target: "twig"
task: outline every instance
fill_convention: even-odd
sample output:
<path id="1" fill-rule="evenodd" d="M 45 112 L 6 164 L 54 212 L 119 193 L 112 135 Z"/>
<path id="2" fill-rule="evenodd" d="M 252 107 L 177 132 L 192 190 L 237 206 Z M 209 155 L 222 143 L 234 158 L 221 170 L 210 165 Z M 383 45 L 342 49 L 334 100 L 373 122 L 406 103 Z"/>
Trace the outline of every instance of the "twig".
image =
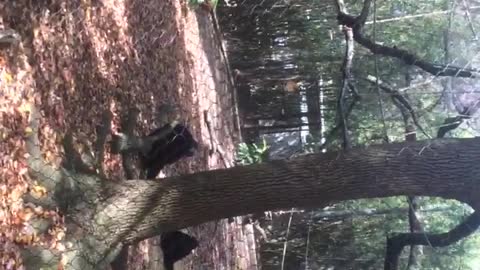
<path id="1" fill-rule="evenodd" d="M 210 146 L 209 154 L 212 155 L 215 151 L 219 154 L 221 160 L 225 167 L 226 168 L 232 167 L 233 165 L 229 163 L 226 159 L 226 155 L 224 151 L 222 150 L 220 145 L 216 142 L 213 133 L 210 120 L 208 115 L 208 111 L 204 110 L 203 115 L 204 113 L 204 118 L 205 124 L 206 124 L 210 139 L 210 143 L 211 147 Z"/>
<path id="2" fill-rule="evenodd" d="M 216 15 L 216 11 L 213 9 L 209 12 L 212 19 L 212 22 L 214 29 L 216 41 L 220 49 L 221 56 L 225 63 L 226 73 L 232 92 L 232 104 L 234 120 L 234 126 L 237 132 L 238 140 L 243 142 L 241 131 L 241 124 L 239 111 L 238 106 L 238 101 L 237 90 L 235 86 L 235 82 L 233 73 L 230 67 L 231 67 L 226 48 L 223 42 L 223 37 L 221 27 L 219 23 Z"/>
<path id="3" fill-rule="evenodd" d="M 209 135 L 210 143 L 209 151 L 209 155 L 212 155 L 215 151 L 216 153 L 216 146 L 214 142 L 214 138 L 212 129 L 210 120 L 208 116 L 208 112 L 209 111 L 205 110 L 203 112 L 205 124 L 206 124 Z"/>
<path id="4" fill-rule="evenodd" d="M 383 134 L 383 138 L 385 143 L 389 143 L 389 139 L 386 125 L 385 116 L 385 112 L 382 98 L 379 86 L 379 82 L 378 61 L 378 55 L 374 54 L 374 61 L 375 75 L 376 79 L 375 83 L 377 94 L 378 103 L 381 116 Z M 374 10 L 373 15 L 374 19 L 373 30 L 373 39 L 375 43 L 376 41 L 376 22 L 377 10 L 376 1 L 374 1 Z M 368 10 L 367 5 L 364 5 L 363 10 L 362 8 L 362 13 L 364 12 L 368 14 Z"/>
<path id="5" fill-rule="evenodd" d="M 383 23 L 396 21 L 414 19 L 424 17 L 434 16 L 444 14 L 450 14 L 454 13 L 454 9 L 448 9 L 450 10 L 436 11 L 426 13 L 411 15 L 402 16 L 398 17 L 380 20 L 376 20 L 376 23 Z M 469 10 L 475 10 L 480 9 L 480 6 L 474 6 L 469 8 Z M 369 25 L 367 24 L 372 24 L 375 22 L 371 21 L 368 21 L 364 24 Z"/>
<path id="6" fill-rule="evenodd" d="M 475 40 L 478 40 L 478 37 L 473 23 L 472 20 L 470 12 L 470 7 L 469 9 L 468 5 L 465 0 L 462 0 L 464 8 L 465 8 L 465 12 L 469 25 L 469 26 L 471 30 Z"/>
<path id="7" fill-rule="evenodd" d="M 405 97 L 401 95 L 399 91 L 395 90 L 384 83 L 369 75 L 365 80 L 373 84 L 374 84 L 378 85 L 380 89 L 391 95 L 391 98 L 395 100 L 405 108 L 410 114 L 415 125 L 427 138 L 431 138 L 431 137 L 423 128 L 420 124 L 417 116 L 414 109 L 413 108 Z"/>
<path id="8" fill-rule="evenodd" d="M 286 254 L 287 246 L 288 242 L 288 238 L 291 226 L 291 225 L 293 218 L 294 211 L 293 207 L 291 210 L 289 219 L 288 224 L 286 230 L 285 240 L 283 250 L 282 257 L 281 268 L 279 269 L 283 270 L 284 269 Z"/>

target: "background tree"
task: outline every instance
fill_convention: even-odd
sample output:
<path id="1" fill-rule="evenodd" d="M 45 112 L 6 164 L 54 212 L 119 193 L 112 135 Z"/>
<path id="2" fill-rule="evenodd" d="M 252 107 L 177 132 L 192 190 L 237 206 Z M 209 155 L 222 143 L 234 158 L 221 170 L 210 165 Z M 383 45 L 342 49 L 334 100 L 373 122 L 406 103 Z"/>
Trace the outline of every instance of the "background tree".
<path id="1" fill-rule="evenodd" d="M 254 98 L 264 86 L 255 76 L 269 72 L 278 76 L 278 63 L 275 67 L 266 59 L 287 59 L 282 67 L 285 77 L 295 76 L 300 87 L 298 92 L 288 94 L 301 96 L 296 106 L 301 108 L 301 114 L 280 115 L 275 118 L 259 118 L 256 128 L 261 138 L 266 136 L 271 148 L 272 158 L 281 158 L 282 148 L 288 157 L 292 142 L 309 151 L 318 151 L 318 148 L 338 149 L 341 137 L 336 135 L 342 128 L 337 124 L 335 100 L 343 77 L 337 75 L 340 68 L 346 42 L 335 24 L 335 5 L 347 8 L 353 16 L 339 16 L 340 23 L 353 26 L 356 44 L 352 70 L 353 82 L 361 100 L 353 103 L 357 97 L 354 93 L 346 97 L 354 109 L 348 115 L 348 132 L 354 145 L 366 145 L 388 141 L 401 141 L 412 133 L 406 129 L 412 126 L 419 138 L 450 136 L 469 137 L 475 134 L 476 120 L 470 113 L 465 114 L 461 111 L 477 111 L 467 104 L 477 104 L 478 97 L 474 89 L 477 85 L 475 64 L 477 43 L 471 39 L 475 37 L 477 7 L 454 1 L 445 1 L 430 3 L 387 1 L 371 6 L 363 19 L 365 23 L 354 26 L 355 18 L 371 1 L 350 2 L 331 1 L 269 2 L 239 1 L 235 7 L 220 7 L 222 23 L 228 25 L 226 35 L 232 57 L 232 65 L 241 69 L 250 61 L 264 61 L 259 65 L 250 65 L 249 72 L 241 79 L 250 85 L 238 90 L 251 92 L 250 104 L 262 101 Z M 275 217 L 272 224 L 268 221 L 263 222 L 262 227 L 274 226 L 271 237 L 262 249 L 263 265 L 279 266 L 285 251 L 282 245 L 268 245 L 290 240 L 284 238 L 288 230 L 295 235 L 294 227 L 276 226 Z M 436 249 L 439 254 L 444 251 L 453 255 L 445 257 L 450 263 L 435 261 L 419 255 L 423 268 L 462 264 L 466 268 L 476 265 L 471 260 L 453 256 L 462 247 L 454 245 L 450 248 Z M 305 231 L 299 231 L 303 240 L 310 248 L 290 246 L 288 250 L 295 254 L 302 254 L 306 262 L 315 263 L 318 259 L 324 265 L 328 255 L 320 254 L 316 257 L 311 254 L 321 249 L 305 235 Z M 392 232 L 405 230 L 404 223 L 397 220 L 400 216 L 386 216 L 392 225 L 375 236 L 366 233 L 352 249 L 360 244 L 381 243 L 386 235 Z M 246 35 L 248 40 L 262 40 L 261 36 L 268 37 L 273 24 L 275 26 L 272 37 L 265 42 L 265 49 L 259 57 L 262 45 L 257 42 L 254 46 L 241 42 Z M 381 259 L 384 255 L 381 244 L 375 244 L 365 249 L 365 253 Z M 442 216 L 429 215 L 421 218 L 420 224 L 432 224 L 432 220 L 444 220 Z M 244 21 L 257 22 L 255 30 L 249 31 L 242 27 Z M 385 205 L 400 206 L 404 204 L 401 198 L 385 201 Z M 436 205 L 440 201 L 424 198 L 418 198 L 427 201 L 420 208 L 430 203 Z M 353 259 L 340 255 L 331 259 L 342 261 Z M 453 41 L 451 37 L 461 35 L 462 45 Z M 296 257 L 296 268 L 303 267 L 301 258 Z M 297 125 L 280 126 L 286 119 Z M 270 91 L 270 95 L 284 96 L 281 91 Z M 255 114 L 255 109 L 245 107 L 249 114 Z M 269 83 L 282 85 L 282 78 Z M 360 267 L 364 259 L 358 259 L 355 266 Z M 455 212 L 462 217 L 467 209 Z M 380 268 L 381 262 L 377 259 L 375 268 Z M 263 105 L 260 110 L 268 110 L 268 105 Z M 316 85 L 312 88 L 309 76 Z M 474 129 L 466 128 L 465 122 Z M 378 207 L 373 201 L 371 207 Z M 341 11 L 348 15 L 347 9 Z M 250 69 L 259 67 L 255 72 Z M 334 205 L 341 208 L 343 204 Z"/>

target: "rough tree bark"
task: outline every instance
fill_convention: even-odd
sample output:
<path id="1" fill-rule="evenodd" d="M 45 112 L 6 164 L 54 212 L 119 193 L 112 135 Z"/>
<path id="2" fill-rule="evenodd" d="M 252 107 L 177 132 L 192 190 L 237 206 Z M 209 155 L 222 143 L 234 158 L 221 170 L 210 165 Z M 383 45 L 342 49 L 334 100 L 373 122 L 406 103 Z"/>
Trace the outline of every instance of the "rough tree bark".
<path id="1" fill-rule="evenodd" d="M 480 138 L 431 140 L 407 143 L 371 146 L 367 148 L 355 148 L 348 151 L 305 155 L 289 160 L 278 160 L 256 165 L 236 167 L 168 178 L 158 181 L 141 180 L 119 181 L 110 181 L 88 167 L 78 164 L 81 160 L 71 157 L 66 164 L 74 164 L 54 172 L 41 158 L 38 147 L 38 118 L 32 117 L 32 130 L 27 143 L 30 153 L 29 162 L 33 176 L 50 191 L 49 203 L 54 202 L 64 214 L 68 233 L 64 240 L 67 250 L 62 253 L 39 248 L 26 249 L 24 253 L 28 269 L 37 269 L 40 264 L 54 269 L 61 263 L 64 269 L 105 269 L 120 251 L 122 247 L 167 231 L 175 230 L 213 220 L 263 211 L 296 207 L 317 207 L 343 200 L 404 195 L 417 196 L 435 196 L 462 201 L 469 204 L 474 208 L 478 207 L 480 185 L 478 161 L 480 154 Z"/>
<path id="2" fill-rule="evenodd" d="M 374 146 L 364 149 L 354 149 L 346 153 L 315 154 L 305 155 L 291 160 L 267 162 L 263 164 L 237 167 L 168 178 L 161 182 L 138 180 L 131 181 L 117 185 L 118 194 L 104 203 L 104 209 L 99 215 L 116 214 L 108 229 L 114 231 L 125 231 L 125 240 L 132 241 L 155 234 L 157 230 L 172 230 L 226 217 L 283 208 L 322 206 L 335 201 L 344 200 L 402 195 L 435 196 L 462 201 L 475 207 L 477 202 L 478 182 L 477 176 L 480 171 L 476 165 L 476 157 L 480 152 L 478 145 L 480 138 L 473 139 L 454 139 Z M 136 216 L 141 213 L 145 214 L 138 220 L 135 232 L 127 232 L 124 227 L 131 222 L 125 220 L 123 216 Z M 149 212 L 145 213 L 147 207 Z"/>

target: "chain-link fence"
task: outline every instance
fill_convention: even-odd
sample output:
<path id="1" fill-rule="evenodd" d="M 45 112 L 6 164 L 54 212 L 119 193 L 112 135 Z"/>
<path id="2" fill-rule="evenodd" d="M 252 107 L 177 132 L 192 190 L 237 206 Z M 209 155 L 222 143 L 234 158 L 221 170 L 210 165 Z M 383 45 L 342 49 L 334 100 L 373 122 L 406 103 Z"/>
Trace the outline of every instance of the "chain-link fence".
<path id="1" fill-rule="evenodd" d="M 188 133 L 176 132 L 174 123 L 180 123 L 198 143 L 195 153 L 163 168 L 161 177 L 234 166 L 235 145 L 243 135 L 249 142 L 266 135 L 274 157 L 288 157 L 297 152 L 323 150 L 328 146 L 357 145 L 404 140 L 411 131 L 423 137 L 443 137 L 448 132 L 461 136 L 476 135 L 475 113 L 478 109 L 477 81 L 471 79 L 478 76 L 477 14 L 478 7 L 449 5 L 438 11 L 423 3 L 385 3 L 379 8 L 371 6 L 368 14 L 361 13 L 363 5 L 372 1 L 346 3 L 349 8 L 322 1 L 229 1 L 218 6 L 219 20 L 207 5 L 194 6 L 180 0 L 158 1 L 54 1 L 5 1 L 0 4 L 0 30 L 14 30 L 17 35 L 0 35 L 0 140 L 2 170 L 0 182 L 0 251 L 3 268 L 109 269 L 114 261 L 113 269 L 159 269 L 166 251 L 177 257 L 198 245 L 192 258 L 183 267 L 191 269 L 254 269 L 258 266 L 252 225 L 243 226 L 241 219 L 203 224 L 180 233 L 177 229 L 197 223 L 209 209 L 183 209 L 181 203 L 198 195 L 180 178 L 152 181 L 140 181 L 128 175 L 129 165 L 137 165 L 136 159 L 114 154 L 108 144 L 112 133 L 122 132 L 137 138 L 128 145 L 145 147 L 150 138 L 156 143 L 154 154 L 175 152 L 166 146 Z M 184 249 L 176 252 L 166 248 L 158 234 L 169 230 L 186 242 Z M 157 134 L 167 123 L 171 124 L 167 139 Z M 271 255 L 277 265 L 284 253 Z M 303 263 L 303 257 L 294 256 L 292 263 Z M 455 129 L 467 121 L 469 129 Z M 178 216 L 176 211 L 189 212 L 190 216 Z M 224 218 L 228 209 L 217 209 Z M 201 198 L 213 204 L 216 198 Z M 353 235 L 347 225 L 347 237 Z M 193 143 L 188 139 L 179 144 Z"/>
<path id="2" fill-rule="evenodd" d="M 130 124 L 132 133 L 142 136 L 175 120 L 184 125 L 199 144 L 192 157 L 184 158 L 162 170 L 162 177 L 233 166 L 235 145 L 240 138 L 232 80 L 215 20 L 209 10 L 189 5 L 182 1 L 23 1 L 0 3 L 0 29 L 14 30 L 20 37 L 18 42 L 5 47 L 0 52 L 1 130 L 2 190 L 0 251 L 3 269 L 38 269 L 42 267 L 71 269 L 108 268 L 109 254 L 117 253 L 119 246 L 135 228 L 131 227 L 118 230 L 103 223 L 99 219 L 110 219 L 109 225 L 123 213 L 134 227 L 142 223 L 140 215 L 127 216 L 117 207 L 127 202 L 106 203 L 113 190 L 122 191 L 116 184 L 125 181 L 126 165 L 136 165 L 135 158 L 122 163 L 120 155 L 113 155 L 108 146 L 111 130 L 114 134 L 125 129 L 123 122 L 136 112 L 135 122 Z M 237 239 L 242 236 L 232 231 L 235 227 L 222 222 L 216 222 L 187 230 L 200 242 L 194 256 L 195 265 L 207 269 L 221 269 L 222 265 L 235 265 Z M 157 237 L 138 243 L 141 237 L 127 243 L 131 247 L 122 250 L 119 268 L 128 263 L 130 269 L 161 269 L 161 239 Z M 226 235 L 233 235 L 233 241 L 225 242 Z M 157 192 L 150 195 L 152 200 L 162 194 Z M 101 208 L 109 209 L 110 213 L 100 214 Z M 104 241 L 93 238 L 101 234 Z"/>

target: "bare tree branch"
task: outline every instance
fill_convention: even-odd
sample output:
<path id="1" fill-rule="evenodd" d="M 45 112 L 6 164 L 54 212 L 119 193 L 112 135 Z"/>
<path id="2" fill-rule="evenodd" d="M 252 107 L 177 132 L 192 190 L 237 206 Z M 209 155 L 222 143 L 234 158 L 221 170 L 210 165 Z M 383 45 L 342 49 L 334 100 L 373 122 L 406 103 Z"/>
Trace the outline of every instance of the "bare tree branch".
<path id="1" fill-rule="evenodd" d="M 433 247 L 444 247 L 452 244 L 474 233 L 480 225 L 480 215 L 478 211 L 473 212 L 466 220 L 448 232 L 439 234 L 417 233 L 403 233 L 397 234 L 387 239 L 387 246 L 384 269 L 387 270 L 394 270 L 398 269 L 398 263 L 400 254 L 405 246 L 410 245 L 427 245 Z"/>
<path id="2" fill-rule="evenodd" d="M 342 69 L 343 76 L 342 81 L 342 86 L 339 92 L 337 100 L 337 108 L 339 120 L 341 123 L 343 143 L 343 149 L 350 149 L 351 145 L 348 132 L 348 120 L 346 116 L 346 109 L 345 107 L 346 95 L 351 84 L 351 70 L 354 50 L 354 46 L 352 28 L 344 27 L 343 31 L 345 35 L 346 45 L 345 54 Z"/>
<path id="3" fill-rule="evenodd" d="M 327 145 L 331 143 L 332 141 L 336 136 L 338 132 L 344 123 L 340 122 L 333 128 L 332 128 L 326 136 L 325 139 L 326 139 L 324 143 L 323 144 L 319 146 L 319 150 L 320 150 L 324 149 Z M 359 97 L 355 97 L 357 98 L 354 98 L 347 109 L 345 113 L 345 117 L 348 118 L 352 111 L 358 101 L 360 100 Z"/>
<path id="4" fill-rule="evenodd" d="M 443 138 L 448 132 L 457 128 L 462 124 L 464 120 L 469 119 L 478 111 L 480 103 L 480 99 L 479 99 L 474 102 L 474 103 L 467 107 L 461 108 L 456 107 L 458 111 L 460 109 L 462 110 L 457 112 L 460 114 L 454 117 L 449 117 L 445 119 L 443 124 L 439 127 L 437 134 L 437 138 Z"/>
<path id="5" fill-rule="evenodd" d="M 363 29 L 371 2 L 371 0 L 365 0 L 361 15 L 357 17 L 344 13 L 346 12 L 339 11 L 337 18 L 340 24 L 353 28 L 354 40 L 369 50 L 373 53 L 393 57 L 402 60 L 407 64 L 416 66 L 429 73 L 435 76 L 450 76 L 459 77 L 474 78 L 478 76 L 480 72 L 478 69 L 470 69 L 440 64 L 431 63 L 420 59 L 415 55 L 403 49 L 397 48 L 397 46 L 390 47 L 388 46 L 382 45 L 367 38 L 362 33 Z"/>
<path id="6" fill-rule="evenodd" d="M 478 36 L 473 22 L 472 23 L 472 18 L 470 12 L 470 8 L 465 0 L 462 0 L 463 6 L 465 10 L 465 14 L 467 18 L 469 25 L 470 28 L 472 32 L 474 40 L 478 40 Z"/>
<path id="7" fill-rule="evenodd" d="M 387 93 L 391 95 L 391 98 L 403 106 L 409 113 L 415 126 L 428 138 L 432 138 L 431 137 L 423 128 L 420 124 L 414 109 L 413 108 L 410 104 L 408 100 L 398 91 L 388 86 L 380 80 L 378 83 L 379 88 Z M 372 76 L 368 76 L 365 80 L 373 84 L 376 84 L 376 79 Z"/>

